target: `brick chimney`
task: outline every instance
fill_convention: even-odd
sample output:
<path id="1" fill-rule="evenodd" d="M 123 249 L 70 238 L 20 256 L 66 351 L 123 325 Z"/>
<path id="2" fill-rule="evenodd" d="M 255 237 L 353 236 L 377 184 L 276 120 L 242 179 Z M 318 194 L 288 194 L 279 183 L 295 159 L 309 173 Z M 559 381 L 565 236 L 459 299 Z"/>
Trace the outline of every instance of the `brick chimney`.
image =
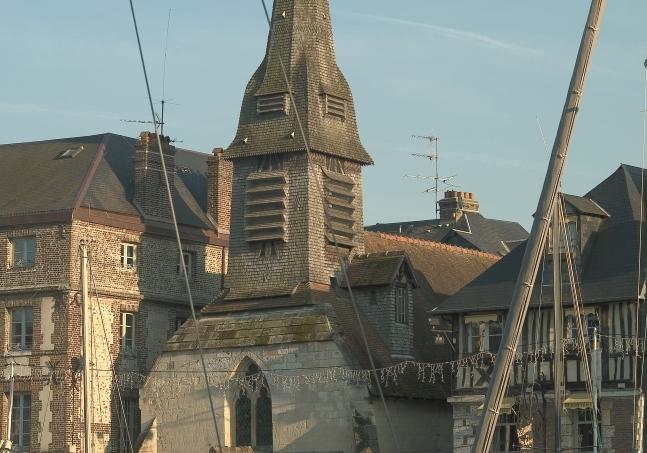
<path id="1" fill-rule="evenodd" d="M 134 188 L 133 201 L 145 217 L 171 219 L 170 209 L 162 171 L 162 165 L 155 133 L 142 132 L 135 145 L 134 168 Z M 171 193 L 175 193 L 175 147 L 171 146 L 169 137 L 161 136 L 162 148 L 166 164 Z"/>
<path id="2" fill-rule="evenodd" d="M 232 162 L 224 158 L 224 152 L 222 148 L 214 148 L 213 155 L 209 157 L 207 164 L 208 168 L 207 178 L 208 192 L 208 213 L 216 224 L 219 232 L 229 233 L 230 224 L 232 189 L 233 167 Z"/>
<path id="3" fill-rule="evenodd" d="M 439 200 L 439 216 L 441 220 L 455 221 L 460 219 L 460 218 L 464 212 L 470 212 L 479 213 L 479 204 L 474 193 L 470 192 L 465 192 L 455 191 L 446 191 L 443 199 Z"/>

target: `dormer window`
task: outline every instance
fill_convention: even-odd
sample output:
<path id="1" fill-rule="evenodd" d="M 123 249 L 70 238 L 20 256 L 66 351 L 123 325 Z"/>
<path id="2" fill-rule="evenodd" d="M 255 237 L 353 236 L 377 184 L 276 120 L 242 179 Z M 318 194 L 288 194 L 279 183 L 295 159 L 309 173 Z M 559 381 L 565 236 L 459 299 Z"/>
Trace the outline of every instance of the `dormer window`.
<path id="1" fill-rule="evenodd" d="M 288 97 L 286 93 L 278 93 L 276 94 L 265 95 L 257 97 L 257 112 L 260 114 L 264 114 L 280 112 L 281 113 L 286 113 L 287 109 L 287 99 Z"/>
<path id="2" fill-rule="evenodd" d="M 325 113 L 342 119 L 346 119 L 346 100 L 336 96 L 331 95 L 326 93 L 324 96 L 325 109 Z"/>

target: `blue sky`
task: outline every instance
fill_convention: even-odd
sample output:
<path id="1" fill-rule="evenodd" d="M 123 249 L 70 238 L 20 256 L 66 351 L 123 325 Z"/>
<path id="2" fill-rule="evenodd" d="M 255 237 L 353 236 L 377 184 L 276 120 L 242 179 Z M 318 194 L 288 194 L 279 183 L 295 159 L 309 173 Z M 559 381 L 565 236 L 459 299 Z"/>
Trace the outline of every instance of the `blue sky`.
<path id="1" fill-rule="evenodd" d="M 365 170 L 365 217 L 367 223 L 433 218 L 433 195 L 423 194 L 427 182 L 403 177 L 405 173 L 432 174 L 430 164 L 409 154 L 427 152 L 426 143 L 410 138 L 414 134 L 439 136 L 441 175 L 455 175 L 460 190 L 476 192 L 485 216 L 518 221 L 529 227 L 549 157 L 538 127 L 540 123 L 550 149 L 553 140 L 590 1 L 586 0 L 505 1 L 371 0 L 330 0 L 338 62 L 353 89 L 362 141 L 377 163 Z M 149 119 L 144 85 L 127 1 L 91 2 L 76 0 L 53 2 L 37 0 L 4 3 L 0 25 L 0 144 L 109 132 L 136 136 L 144 127 L 120 119 Z M 268 32 L 259 0 L 222 1 L 139 0 L 135 2 L 154 98 L 162 98 L 162 68 L 168 10 L 172 9 L 165 85 L 167 98 L 177 104 L 168 106 L 166 132 L 181 141 L 182 147 L 208 152 L 214 147 L 228 145 L 235 132 L 243 89 L 262 57 Z M 647 53 L 647 3 L 643 0 L 612 0 L 608 4 L 571 147 L 564 183 L 565 191 L 581 195 L 611 173 L 620 163 L 641 164 L 645 71 L 642 65 Z"/>

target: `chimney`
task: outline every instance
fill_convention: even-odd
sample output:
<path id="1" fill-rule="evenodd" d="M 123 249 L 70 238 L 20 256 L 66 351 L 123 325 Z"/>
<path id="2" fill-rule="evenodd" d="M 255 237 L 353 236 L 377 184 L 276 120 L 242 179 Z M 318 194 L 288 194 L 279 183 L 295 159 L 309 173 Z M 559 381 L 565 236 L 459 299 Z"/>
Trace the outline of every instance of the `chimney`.
<path id="1" fill-rule="evenodd" d="M 170 207 L 162 171 L 162 164 L 155 133 L 142 132 L 135 146 L 134 169 L 134 187 L 133 202 L 145 217 L 171 219 Z M 160 136 L 171 192 L 175 194 L 175 147 L 171 146 L 169 137 Z"/>
<path id="2" fill-rule="evenodd" d="M 443 199 L 439 200 L 439 211 L 441 220 L 451 221 L 455 221 L 459 220 L 464 212 L 470 212 L 479 213 L 479 204 L 474 193 L 470 192 L 463 192 L 450 190 L 445 192 Z"/>
<path id="3" fill-rule="evenodd" d="M 224 158 L 224 152 L 222 148 L 214 148 L 213 155 L 209 157 L 207 164 L 208 168 L 207 178 L 208 192 L 208 213 L 216 225 L 219 232 L 229 233 L 230 229 L 230 223 L 232 188 L 233 166 L 232 162 Z"/>

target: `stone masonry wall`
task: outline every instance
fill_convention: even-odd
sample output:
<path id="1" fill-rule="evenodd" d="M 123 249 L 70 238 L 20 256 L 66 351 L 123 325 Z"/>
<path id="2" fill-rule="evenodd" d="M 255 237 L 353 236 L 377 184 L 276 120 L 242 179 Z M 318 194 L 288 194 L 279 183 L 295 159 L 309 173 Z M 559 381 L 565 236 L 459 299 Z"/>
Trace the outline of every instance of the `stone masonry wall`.
<path id="1" fill-rule="evenodd" d="M 600 405 L 601 446 L 604 453 L 620 453 L 632 451 L 632 425 L 633 403 L 631 396 L 621 396 L 603 396 Z M 481 412 L 478 408 L 482 401 L 467 403 L 453 403 L 453 453 L 469 453 L 474 442 L 475 434 L 480 421 Z M 533 447 L 539 450 L 551 449 L 554 444 L 555 431 L 554 426 L 554 414 L 552 397 L 548 396 L 545 407 L 540 401 L 532 418 Z M 573 410 L 565 410 L 562 415 L 561 430 L 561 445 L 564 450 L 576 449 L 578 432 L 577 425 L 577 412 Z"/>

